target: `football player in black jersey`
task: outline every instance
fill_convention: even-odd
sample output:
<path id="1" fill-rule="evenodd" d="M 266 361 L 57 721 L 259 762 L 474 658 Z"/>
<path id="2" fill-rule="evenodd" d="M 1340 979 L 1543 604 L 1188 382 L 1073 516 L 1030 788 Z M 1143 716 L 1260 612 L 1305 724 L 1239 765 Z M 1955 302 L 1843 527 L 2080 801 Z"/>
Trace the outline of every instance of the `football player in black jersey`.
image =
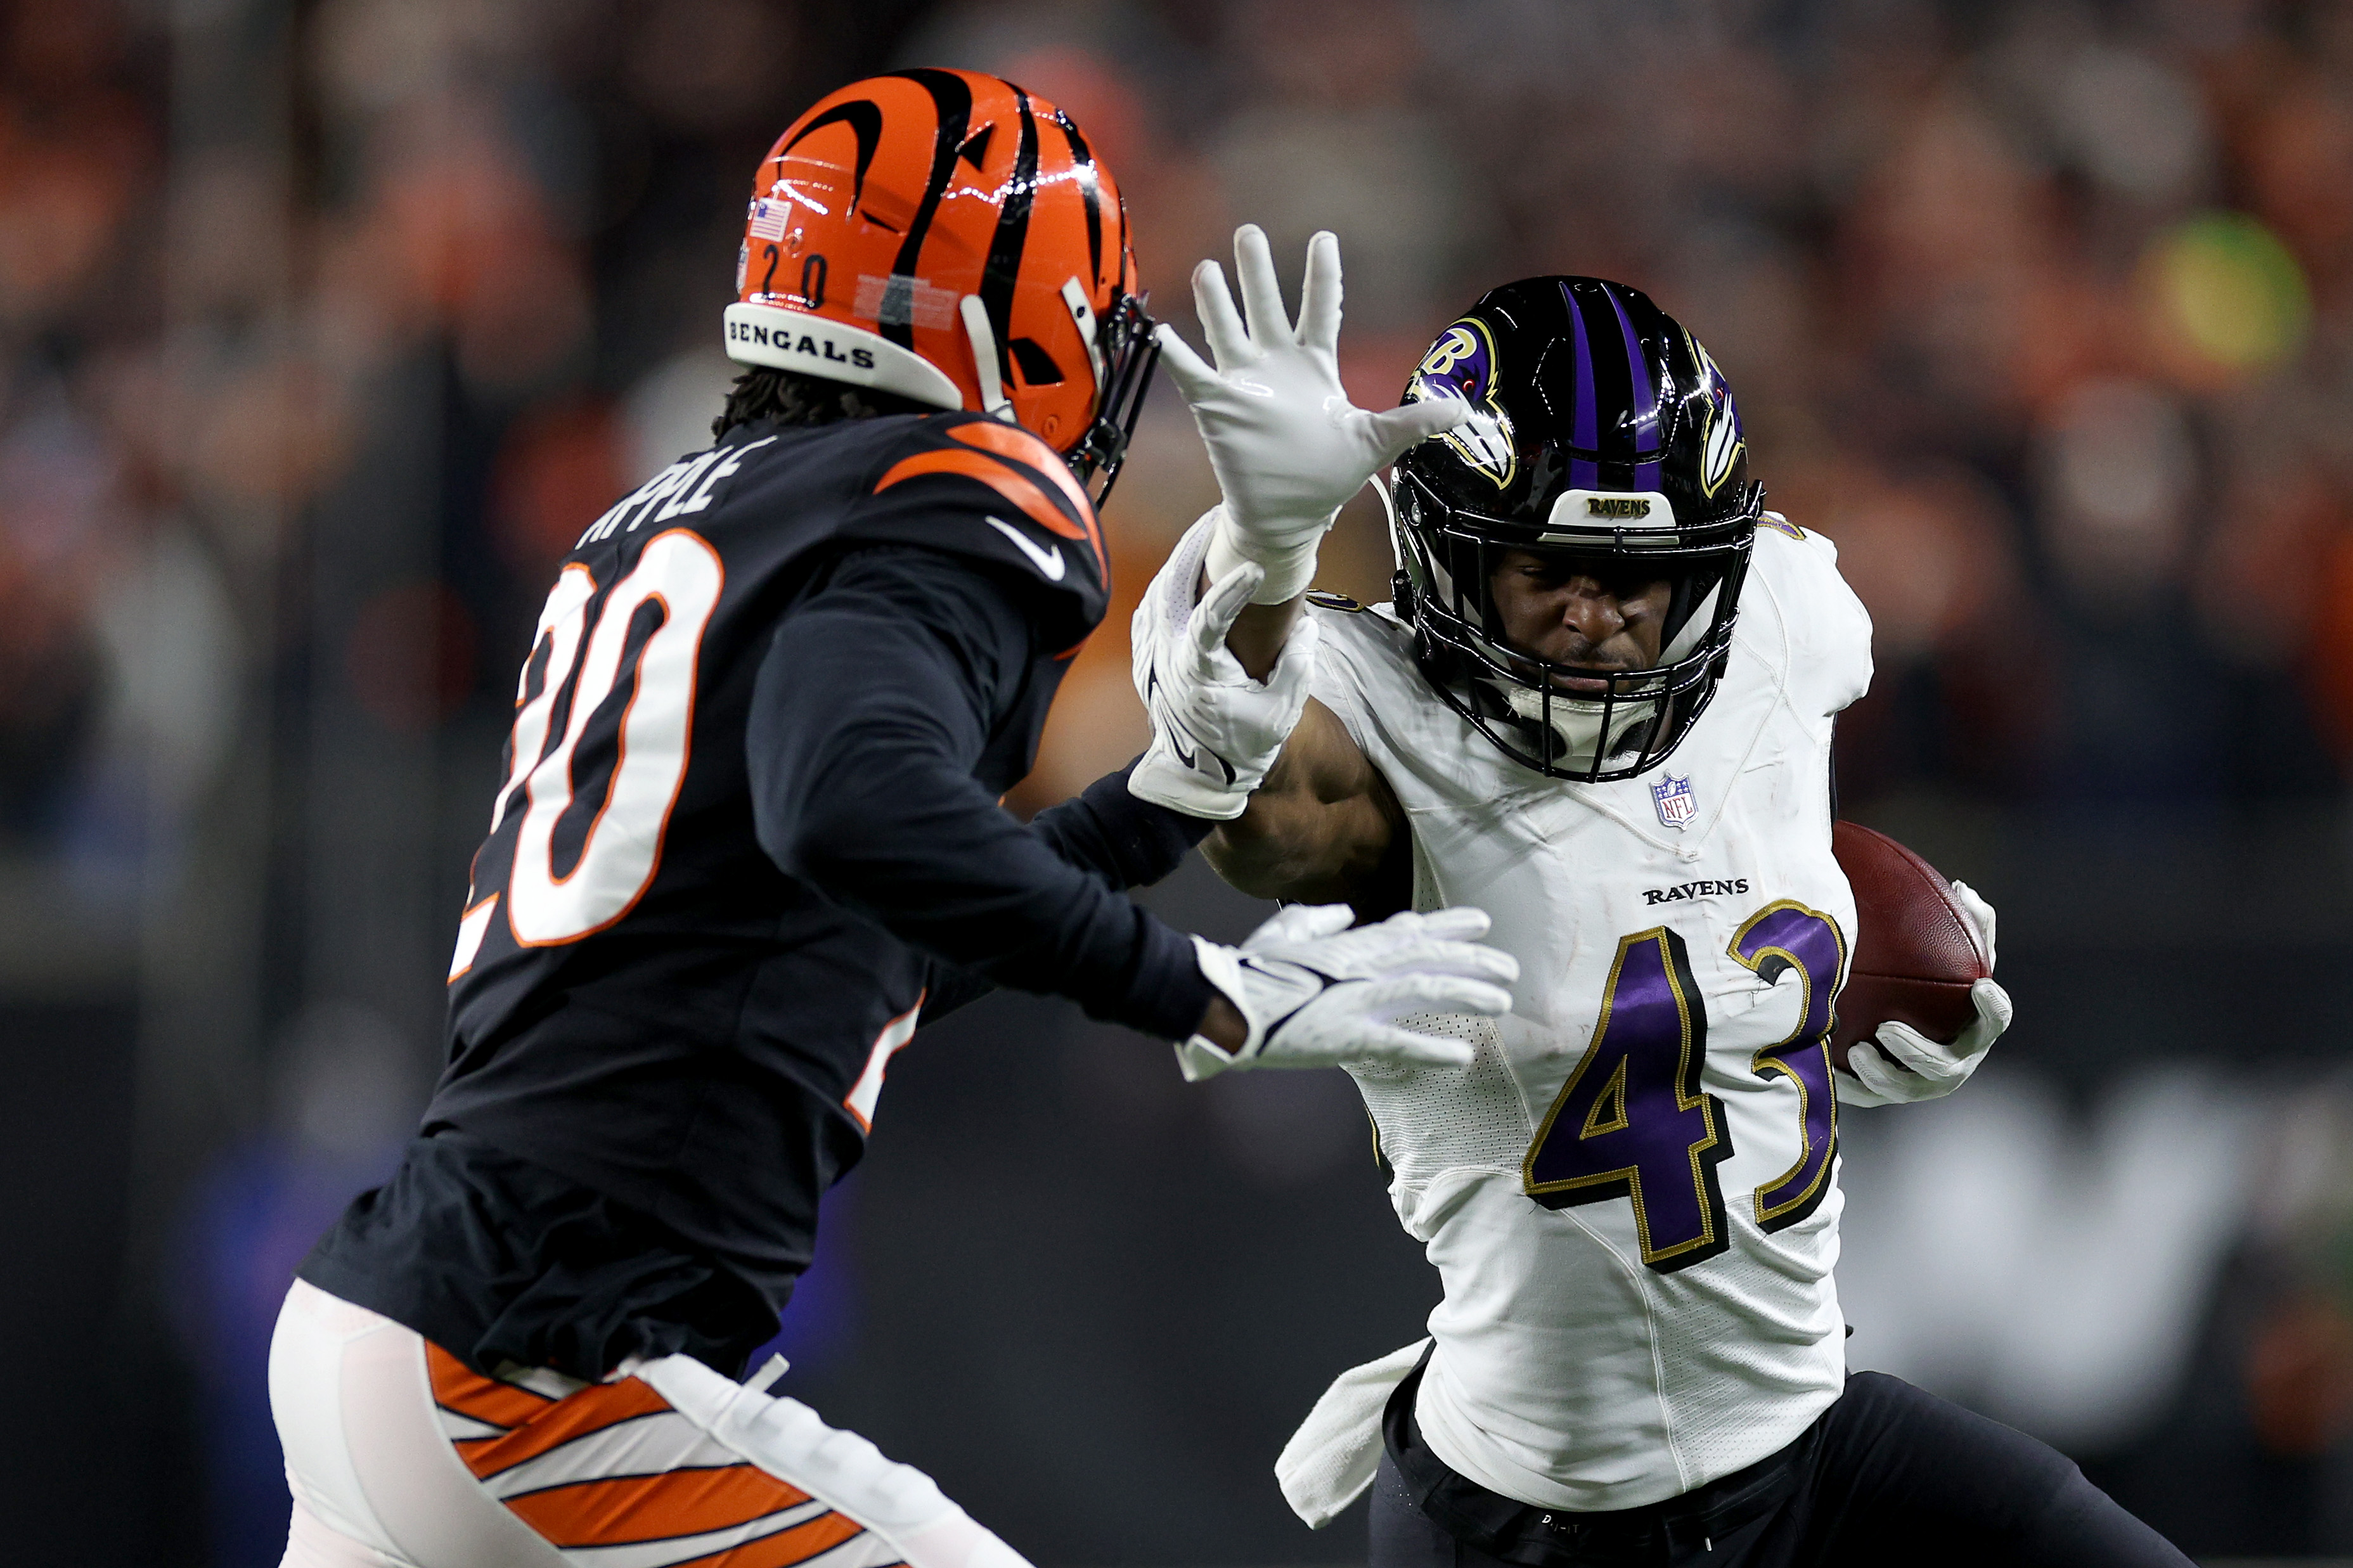
<path id="1" fill-rule="evenodd" d="M 299 1270 L 272 1348 L 270 1384 L 296 1501 L 287 1563 L 456 1568 L 484 1564 L 975 1565 L 1021 1561 L 920 1474 L 740 1375 L 810 1259 L 819 1194 L 860 1157 L 889 1060 L 923 1021 L 997 983 L 1071 996 L 1092 1014 L 1181 1044 L 1187 1073 L 1361 1058 L 1458 1062 L 1466 1047 L 1396 1027 L 1407 1013 L 1504 1010 L 1512 961 L 1477 943 L 1484 915 L 1449 910 L 1349 931 L 1346 910 L 1289 909 L 1237 950 L 1178 934 L 1122 896 L 1171 869 L 1208 825 L 1134 797 L 1117 774 L 1023 827 L 995 803 L 1028 769 L 1060 672 L 1105 611 L 1107 556 L 1094 506 L 1116 470 L 1152 363 L 1119 193 L 1068 116 L 1006 82 L 965 72 L 914 70 L 860 82 L 820 101 L 784 134 L 758 173 L 725 333 L 741 376 L 709 450 L 680 459 L 587 526 L 548 594 L 518 686 L 513 732 L 451 962 L 448 1067 L 397 1174 L 354 1203 Z M 1381 415 L 1332 411 L 1364 434 L 1365 473 L 1461 413 L 1426 404 Z M 1261 583 L 1253 565 L 1222 582 L 1206 614 L 1218 635 Z"/>

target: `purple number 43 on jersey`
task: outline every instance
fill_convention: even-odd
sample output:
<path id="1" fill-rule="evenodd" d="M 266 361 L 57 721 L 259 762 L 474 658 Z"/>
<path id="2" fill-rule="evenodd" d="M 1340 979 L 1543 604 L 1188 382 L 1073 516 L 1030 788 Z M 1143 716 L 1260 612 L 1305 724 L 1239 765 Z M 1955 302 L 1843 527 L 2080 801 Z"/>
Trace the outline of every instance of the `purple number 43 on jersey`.
<path id="1" fill-rule="evenodd" d="M 1729 1220 L 1717 1171 L 1734 1150 L 1719 1098 L 1701 1089 L 1708 1046 L 1706 1008 L 1682 935 L 1662 925 L 1621 939 L 1591 1042 L 1545 1117 L 1524 1163 L 1525 1191 L 1540 1205 L 1561 1208 L 1623 1198 L 1631 1204 L 1643 1262 L 1669 1273 L 1720 1253 L 1730 1245 Z M 1788 1079 L 1799 1090 L 1799 1150 L 1792 1165 L 1753 1194 L 1754 1221 L 1766 1232 L 1794 1226 L 1813 1213 L 1827 1191 L 1837 1131 L 1829 1050 L 1833 1003 L 1847 956 L 1844 939 L 1831 917 L 1785 900 L 1769 905 L 1744 923 L 1729 945 L 1730 955 L 1770 984 L 1794 969 L 1804 989 L 1799 1021 L 1789 1036 L 1749 1058 L 1750 1072 Z"/>

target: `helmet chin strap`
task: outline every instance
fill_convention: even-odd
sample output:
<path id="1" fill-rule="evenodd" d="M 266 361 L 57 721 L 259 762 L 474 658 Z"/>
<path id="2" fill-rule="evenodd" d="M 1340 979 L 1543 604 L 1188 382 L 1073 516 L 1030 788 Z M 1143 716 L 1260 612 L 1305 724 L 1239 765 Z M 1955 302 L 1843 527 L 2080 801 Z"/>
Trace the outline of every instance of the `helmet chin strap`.
<path id="1" fill-rule="evenodd" d="M 1549 704 L 1549 722 L 1566 748 L 1562 762 L 1572 767 L 1588 767 L 1616 752 L 1630 735 L 1651 723 L 1659 705 L 1655 700 L 1622 699 L 1613 704 L 1555 693 Z M 1712 624 L 1720 584 L 1708 592 L 1662 654 L 1660 667 L 1671 667 L 1693 652 Z M 1545 692 L 1516 682 L 1498 683 L 1500 692 L 1514 715 L 1525 721 L 1541 725 L 1547 718 Z M 1602 733 L 1607 712 L 1609 733 Z"/>
<path id="2" fill-rule="evenodd" d="M 1001 379 L 993 329 L 983 302 L 977 295 L 965 295 L 959 302 L 959 312 L 974 358 L 976 376 L 985 413 L 1008 423 L 1014 422 L 1014 416 Z"/>
<path id="3" fill-rule="evenodd" d="M 1690 655 L 1715 623 L 1716 603 L 1722 592 L 1721 581 L 1714 584 L 1685 619 L 1682 627 L 1662 651 L 1660 662 L 1662 667 L 1671 667 Z"/>

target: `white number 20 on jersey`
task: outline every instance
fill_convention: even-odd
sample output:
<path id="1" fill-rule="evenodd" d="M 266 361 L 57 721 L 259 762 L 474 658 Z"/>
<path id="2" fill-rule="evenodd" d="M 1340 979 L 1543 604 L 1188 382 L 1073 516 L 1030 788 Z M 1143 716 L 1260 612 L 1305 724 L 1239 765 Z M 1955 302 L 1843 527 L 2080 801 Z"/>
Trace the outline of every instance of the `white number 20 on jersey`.
<path id="1" fill-rule="evenodd" d="M 492 810 L 491 833 L 496 835 L 520 794 L 522 818 L 506 892 L 512 935 L 523 946 L 554 945 L 577 940 L 613 923 L 631 908 L 656 875 L 664 831 L 688 765 L 699 645 L 724 583 L 722 563 L 711 545 L 691 531 L 674 528 L 648 542 L 635 568 L 607 594 L 591 628 L 587 621 L 599 587 L 586 566 L 565 566 L 543 605 L 518 689 L 509 772 Z M 631 679 L 603 794 L 569 870 L 556 871 L 554 836 L 584 781 L 575 777 L 575 756 L 586 731 L 626 676 Z M 470 969 L 499 903 L 495 894 L 469 908 L 461 921 L 451 978 Z M 632 626 L 648 605 L 658 606 L 660 619 L 625 670 Z M 567 684 L 572 694 L 562 735 L 549 745 L 551 722 Z M 533 691 L 532 667 L 543 657 L 543 676 Z"/>

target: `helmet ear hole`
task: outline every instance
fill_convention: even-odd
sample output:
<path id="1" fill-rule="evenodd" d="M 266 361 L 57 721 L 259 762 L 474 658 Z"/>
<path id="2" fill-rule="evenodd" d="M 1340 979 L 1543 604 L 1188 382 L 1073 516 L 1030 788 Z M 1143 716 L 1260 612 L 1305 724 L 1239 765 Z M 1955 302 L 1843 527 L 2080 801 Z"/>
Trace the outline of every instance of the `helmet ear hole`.
<path id="1" fill-rule="evenodd" d="M 1012 339 L 1009 344 L 1010 354 L 1022 382 L 1030 386 L 1059 384 L 1064 380 L 1062 372 L 1050 354 L 1035 339 L 1025 336 Z"/>

